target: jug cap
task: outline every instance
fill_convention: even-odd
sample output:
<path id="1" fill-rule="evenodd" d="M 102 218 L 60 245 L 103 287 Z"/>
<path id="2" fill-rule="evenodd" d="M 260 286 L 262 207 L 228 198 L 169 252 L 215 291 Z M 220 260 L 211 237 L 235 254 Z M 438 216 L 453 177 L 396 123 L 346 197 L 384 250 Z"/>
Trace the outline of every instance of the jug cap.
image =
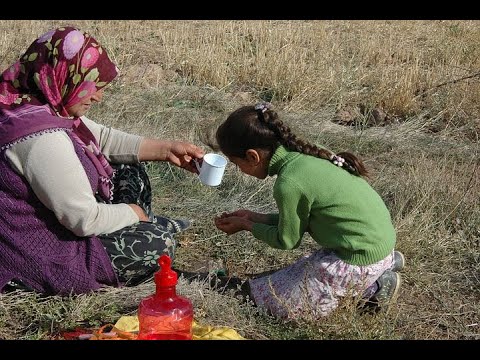
<path id="1" fill-rule="evenodd" d="M 177 285 L 177 273 L 171 269 L 171 259 L 168 255 L 164 254 L 159 258 L 158 262 L 161 268 L 156 272 L 154 277 L 156 285 L 162 287 L 169 287 Z"/>

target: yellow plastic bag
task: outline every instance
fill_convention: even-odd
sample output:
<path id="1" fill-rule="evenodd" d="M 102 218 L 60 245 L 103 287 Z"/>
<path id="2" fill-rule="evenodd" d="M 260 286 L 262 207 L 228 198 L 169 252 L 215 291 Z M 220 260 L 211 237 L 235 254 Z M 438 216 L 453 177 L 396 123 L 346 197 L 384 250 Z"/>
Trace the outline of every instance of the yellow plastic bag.
<path id="1" fill-rule="evenodd" d="M 201 325 L 194 321 L 192 326 L 193 330 L 193 340 L 247 340 L 241 336 L 233 329 L 225 327 L 221 327 L 215 328 L 211 326 L 205 325 L 207 326 Z M 116 323 L 114 327 L 122 331 L 129 332 L 139 332 L 139 324 L 137 316 L 122 316 Z"/>

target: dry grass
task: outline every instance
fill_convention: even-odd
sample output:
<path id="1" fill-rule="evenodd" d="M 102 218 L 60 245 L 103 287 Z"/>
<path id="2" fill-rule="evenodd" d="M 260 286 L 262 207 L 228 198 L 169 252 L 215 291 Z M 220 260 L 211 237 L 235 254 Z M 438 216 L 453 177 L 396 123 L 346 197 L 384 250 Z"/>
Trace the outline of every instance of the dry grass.
<path id="1" fill-rule="evenodd" d="M 91 118 L 124 130 L 144 135 L 188 140 L 197 143 L 236 107 L 262 99 L 270 100 L 294 129 L 308 139 L 338 151 L 351 150 L 361 155 L 372 172 L 371 182 L 385 200 L 391 212 L 398 235 L 397 247 L 407 256 L 407 267 L 403 273 L 404 283 L 397 304 L 377 314 L 359 314 L 352 302 L 343 304 L 333 315 L 321 323 L 310 320 L 308 313 L 300 323 L 284 323 L 269 317 L 250 306 L 240 304 L 230 293 L 219 294 L 204 283 L 180 284 L 179 291 L 194 300 L 196 315 L 200 322 L 233 328 L 250 339 L 480 339 L 480 273 L 479 138 L 480 128 L 479 103 L 480 21 L 101 21 L 75 21 L 83 29 L 88 30 L 106 46 L 122 72 L 122 76 L 106 90 L 105 100 L 89 114 Z M 241 207 L 267 212 L 276 209 L 271 193 L 272 178 L 262 181 L 243 175 L 229 164 L 222 185 L 214 189 L 201 186 L 195 177 L 165 164 L 151 164 L 149 169 L 154 187 L 154 206 L 157 213 L 193 219 L 195 225 L 181 236 L 176 266 L 188 270 L 211 270 L 226 267 L 234 274 L 243 275 L 282 267 L 317 247 L 308 235 L 300 248 L 292 251 L 280 251 L 266 247 L 247 234 L 225 236 L 215 229 L 212 219 L 215 214 Z M 138 288 L 108 289 L 99 293 L 68 298 L 48 297 L 17 293 L 0 296 L 0 338 L 49 338 L 62 329 L 83 325 L 95 326 L 134 312 L 140 299 L 154 290 L 151 283 Z M 3 70 L 20 55 L 32 40 L 53 26 L 72 22 L 52 21 L 0 21 L 0 66 Z M 362 108 L 358 120 L 349 127 L 332 122 L 341 109 Z M 367 127 L 369 114 L 378 107 L 395 120 Z"/>

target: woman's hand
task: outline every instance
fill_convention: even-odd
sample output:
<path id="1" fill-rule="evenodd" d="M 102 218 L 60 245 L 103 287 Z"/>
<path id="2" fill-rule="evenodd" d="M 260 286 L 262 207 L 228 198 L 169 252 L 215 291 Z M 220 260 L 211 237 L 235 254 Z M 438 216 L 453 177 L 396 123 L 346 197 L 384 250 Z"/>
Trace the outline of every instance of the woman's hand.
<path id="1" fill-rule="evenodd" d="M 187 142 L 175 141 L 167 141 L 144 138 L 140 145 L 139 155 L 138 156 L 140 161 L 167 161 L 174 165 L 185 169 L 193 173 L 199 173 L 193 161 L 196 159 L 202 159 L 204 155 L 204 151 L 195 145 Z"/>
<path id="2" fill-rule="evenodd" d="M 143 221 L 150 222 L 150 220 L 143 209 L 139 205 L 135 204 L 128 204 L 134 211 L 137 215 L 139 217 L 139 221 Z"/>
<path id="3" fill-rule="evenodd" d="M 166 160 L 175 165 L 185 169 L 193 173 L 199 173 L 193 161 L 195 159 L 202 159 L 204 154 L 203 150 L 193 144 L 184 142 L 172 141 L 169 151 L 166 156 Z"/>

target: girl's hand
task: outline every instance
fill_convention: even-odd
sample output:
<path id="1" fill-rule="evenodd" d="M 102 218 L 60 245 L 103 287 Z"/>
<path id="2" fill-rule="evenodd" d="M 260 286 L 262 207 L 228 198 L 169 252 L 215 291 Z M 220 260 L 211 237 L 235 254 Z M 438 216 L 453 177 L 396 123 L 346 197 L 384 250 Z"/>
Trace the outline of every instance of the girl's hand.
<path id="1" fill-rule="evenodd" d="M 218 218 L 222 218 L 222 219 L 230 217 L 238 217 L 253 221 L 252 217 L 253 213 L 253 212 L 244 209 L 240 209 L 230 213 L 225 212 L 221 214 Z"/>
<path id="2" fill-rule="evenodd" d="M 268 215 L 266 214 L 259 213 L 244 209 L 240 209 L 230 213 L 223 212 L 219 217 L 221 218 L 236 217 L 244 218 L 242 219 L 248 220 L 255 223 L 260 223 L 267 224 L 268 222 Z"/>
<path id="3" fill-rule="evenodd" d="M 224 232 L 228 235 L 231 235 L 240 231 L 245 230 L 251 231 L 253 223 L 247 219 L 241 217 L 235 216 L 228 216 L 222 217 L 223 214 L 213 220 L 215 224 L 218 229 Z"/>

